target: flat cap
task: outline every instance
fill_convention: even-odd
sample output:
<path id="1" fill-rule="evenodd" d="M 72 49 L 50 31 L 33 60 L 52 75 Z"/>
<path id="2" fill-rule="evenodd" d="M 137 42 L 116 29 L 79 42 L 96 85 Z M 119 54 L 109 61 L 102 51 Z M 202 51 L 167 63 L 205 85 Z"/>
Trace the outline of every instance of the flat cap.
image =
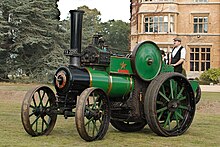
<path id="1" fill-rule="evenodd" d="M 177 37 L 172 40 L 177 41 L 181 42 L 181 38 L 180 38 Z"/>

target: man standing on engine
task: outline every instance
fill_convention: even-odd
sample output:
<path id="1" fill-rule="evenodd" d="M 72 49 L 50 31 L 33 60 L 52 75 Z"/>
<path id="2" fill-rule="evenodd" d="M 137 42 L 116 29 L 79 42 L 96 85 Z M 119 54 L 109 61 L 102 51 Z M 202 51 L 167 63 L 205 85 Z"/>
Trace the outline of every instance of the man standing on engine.
<path id="1" fill-rule="evenodd" d="M 179 37 L 173 39 L 174 41 L 174 47 L 171 54 L 171 59 L 169 60 L 169 64 L 170 64 L 174 67 L 174 71 L 177 72 L 182 73 L 183 68 L 182 67 L 183 62 L 184 64 L 186 53 L 186 49 L 182 46 L 181 45 L 181 38 L 177 38 Z"/>

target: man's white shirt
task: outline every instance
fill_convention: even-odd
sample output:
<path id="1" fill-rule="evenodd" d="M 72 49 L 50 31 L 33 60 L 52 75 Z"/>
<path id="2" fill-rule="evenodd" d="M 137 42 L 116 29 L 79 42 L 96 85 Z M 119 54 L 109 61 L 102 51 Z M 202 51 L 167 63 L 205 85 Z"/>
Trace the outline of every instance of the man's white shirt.
<path id="1" fill-rule="evenodd" d="M 186 49 L 183 47 L 181 51 L 180 59 L 181 57 L 181 59 L 185 59 L 186 53 Z M 180 48 L 181 46 L 180 44 L 178 47 L 174 48 L 173 52 L 172 53 L 172 57 L 174 57 Z"/>

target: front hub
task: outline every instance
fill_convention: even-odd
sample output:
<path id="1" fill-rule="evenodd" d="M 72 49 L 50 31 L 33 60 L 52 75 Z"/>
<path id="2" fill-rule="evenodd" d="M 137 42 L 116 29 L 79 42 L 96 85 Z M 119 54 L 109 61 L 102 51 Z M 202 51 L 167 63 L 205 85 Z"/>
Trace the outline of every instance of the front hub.
<path id="1" fill-rule="evenodd" d="M 44 115 L 45 117 L 47 113 L 46 112 L 46 108 L 40 106 L 38 107 L 37 108 L 32 110 L 33 114 L 36 116 L 41 116 L 43 119 Z"/>

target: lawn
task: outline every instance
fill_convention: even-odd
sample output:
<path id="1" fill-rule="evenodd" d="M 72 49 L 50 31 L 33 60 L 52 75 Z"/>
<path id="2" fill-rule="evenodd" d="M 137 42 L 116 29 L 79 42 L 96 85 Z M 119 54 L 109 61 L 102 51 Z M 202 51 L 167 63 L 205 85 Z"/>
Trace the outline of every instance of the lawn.
<path id="1" fill-rule="evenodd" d="M 122 146 L 162 146 L 187 146 L 192 147 L 199 146 L 197 147 L 206 146 L 220 146 L 220 93 L 207 93 L 203 92 L 202 97 L 200 102 L 197 106 L 196 114 L 192 124 L 189 129 L 186 133 L 180 136 L 167 138 L 157 136 L 146 126 L 142 131 L 133 133 L 128 133 L 120 132 L 116 130 L 111 126 L 103 140 L 92 142 L 86 142 L 80 138 L 77 131 L 75 126 L 75 122 L 74 118 L 70 118 L 66 119 L 62 116 L 58 116 L 58 119 L 54 128 L 50 135 L 46 136 L 36 137 L 32 137 L 27 134 L 23 128 L 21 121 L 20 113 L 21 109 L 21 104 L 24 96 L 27 90 L 36 85 L 30 84 L 14 84 L 0 83 L 0 146 L 4 146 L 41 147 L 80 146 L 115 146 L 113 147 Z"/>

